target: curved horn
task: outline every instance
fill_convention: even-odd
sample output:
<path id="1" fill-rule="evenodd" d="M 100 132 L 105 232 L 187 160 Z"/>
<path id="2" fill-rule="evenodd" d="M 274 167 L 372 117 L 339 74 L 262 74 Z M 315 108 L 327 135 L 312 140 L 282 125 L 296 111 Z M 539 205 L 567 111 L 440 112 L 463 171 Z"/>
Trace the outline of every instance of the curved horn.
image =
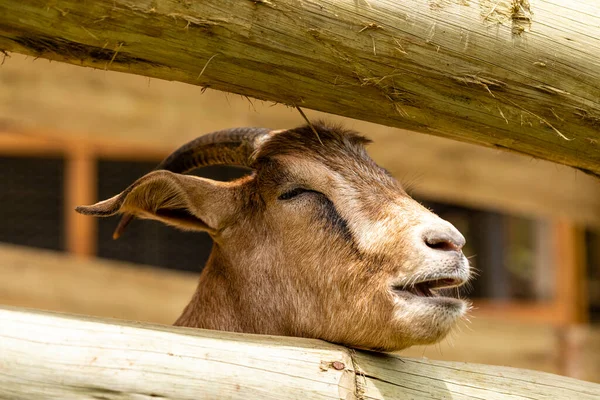
<path id="1" fill-rule="evenodd" d="M 268 135 L 271 130 L 264 128 L 233 128 L 214 132 L 201 136 L 181 146 L 159 164 L 154 170 L 166 170 L 177 173 L 185 173 L 200 167 L 214 165 L 235 165 L 249 167 L 252 161 L 252 155 L 260 143 L 261 139 Z M 113 239 L 119 238 L 129 223 L 134 219 L 133 215 L 127 214 L 122 216 L 113 234 Z"/>

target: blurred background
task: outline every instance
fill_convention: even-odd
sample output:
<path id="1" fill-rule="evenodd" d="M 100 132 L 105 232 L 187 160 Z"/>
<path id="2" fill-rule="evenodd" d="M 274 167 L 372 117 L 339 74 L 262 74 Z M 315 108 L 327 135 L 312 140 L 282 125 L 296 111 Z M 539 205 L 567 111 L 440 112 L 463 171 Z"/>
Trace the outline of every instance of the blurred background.
<path id="1" fill-rule="evenodd" d="M 118 242 L 110 237 L 118 219 L 94 219 L 76 214 L 73 207 L 113 196 L 146 173 L 175 148 L 198 135 L 233 126 L 262 126 L 275 129 L 295 127 L 305 122 L 295 109 L 193 86 L 39 60 L 11 54 L 0 68 L 0 304 L 169 324 L 175 320 L 195 290 L 197 278 L 211 248 L 210 238 L 202 233 L 183 233 L 153 222 L 136 220 Z M 468 322 L 464 323 L 439 345 L 408 349 L 404 355 L 530 368 L 600 382 L 600 181 L 569 168 L 523 156 L 353 120 L 307 111 L 308 117 L 339 121 L 375 140 L 368 150 L 374 159 L 407 185 L 409 193 L 461 229 L 469 242 L 464 251 L 479 274 L 466 294 L 475 303 Z M 225 181 L 241 175 L 237 169 L 213 166 L 196 173 Z"/>

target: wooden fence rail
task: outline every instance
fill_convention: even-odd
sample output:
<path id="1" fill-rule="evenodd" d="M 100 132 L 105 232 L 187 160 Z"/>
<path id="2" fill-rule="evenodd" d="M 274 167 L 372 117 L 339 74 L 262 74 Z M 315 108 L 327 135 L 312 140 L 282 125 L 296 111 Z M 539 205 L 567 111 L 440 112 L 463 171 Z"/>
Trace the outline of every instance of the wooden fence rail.
<path id="1" fill-rule="evenodd" d="M 600 66 L 597 55 L 600 50 L 600 8 L 596 0 L 563 1 L 543 0 L 318 0 L 216 0 L 194 1 L 148 0 L 59 0 L 3 0 L 0 4 L 0 49 L 81 65 L 179 81 L 276 102 L 304 107 L 354 118 L 520 152 L 575 167 L 600 177 Z"/>
<path id="2" fill-rule="evenodd" d="M 0 309 L 0 399 L 7 399 L 272 399 L 508 399 L 596 399 L 600 397 L 600 385 L 545 373 L 509 368 L 464 363 L 428 361 L 353 350 L 321 341 L 297 338 L 264 336 L 191 329 L 84 317 L 6 307 Z"/>

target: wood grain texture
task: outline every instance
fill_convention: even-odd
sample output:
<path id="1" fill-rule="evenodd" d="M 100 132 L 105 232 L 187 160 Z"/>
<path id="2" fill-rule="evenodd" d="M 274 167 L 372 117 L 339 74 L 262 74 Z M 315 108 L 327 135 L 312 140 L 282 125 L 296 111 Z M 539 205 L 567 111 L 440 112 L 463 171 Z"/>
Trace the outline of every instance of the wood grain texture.
<path id="1" fill-rule="evenodd" d="M 600 325 L 582 325 L 573 327 L 565 332 L 563 339 L 565 340 L 567 359 L 564 366 L 565 368 L 564 372 L 570 376 L 580 379 L 594 381 L 600 384 Z"/>
<path id="2" fill-rule="evenodd" d="M 535 399 L 552 398 L 590 400 L 600 396 L 600 385 L 544 373 L 485 365 L 405 359 L 392 355 L 356 351 L 317 340 L 241 334 L 144 324 L 137 324 L 3 307 L 0 311 L 0 398 L 21 399 L 39 398 L 50 399 L 148 399 L 152 398 L 173 399 L 392 399 L 409 398 L 432 399 L 448 398 L 457 399 Z"/>
<path id="3" fill-rule="evenodd" d="M 17 247 L 4 244 L 0 246 L 0 304 L 98 316 L 170 324 L 175 321 L 189 301 L 197 285 L 198 274 L 140 266 L 140 265 L 100 259 L 84 259 L 51 251 Z"/>
<path id="4" fill-rule="evenodd" d="M 567 220 L 559 220 L 554 228 L 554 251 L 557 262 L 556 277 L 556 295 L 557 313 L 561 315 L 562 323 L 572 325 L 585 323 L 589 322 L 590 309 L 588 300 L 589 294 L 587 284 L 587 267 L 585 256 L 585 232 L 579 227 Z"/>
<path id="5" fill-rule="evenodd" d="M 82 65 L 173 80 L 393 126 L 514 151 L 576 167 L 596 176 L 600 175 L 600 64 L 596 55 L 600 49 L 600 9 L 594 0 L 558 3 L 551 0 L 433 0 L 429 1 L 355 0 L 268 0 L 254 1 L 214 0 L 199 2 L 156 0 L 96 0 L 84 3 L 75 0 L 43 1 L 4 0 L 0 6 L 0 49 Z"/>
<path id="6" fill-rule="evenodd" d="M 97 197 L 96 192 L 98 184 L 96 162 L 94 153 L 83 144 L 69 148 L 67 157 L 64 176 L 65 186 L 64 198 L 66 235 L 66 249 L 71 253 L 80 257 L 88 258 L 96 255 L 97 220 L 72 212 L 78 205 L 95 203 Z"/>
<path id="7" fill-rule="evenodd" d="M 468 317 L 471 322 L 463 321 L 443 340 L 439 344 L 424 346 L 414 346 L 400 352 L 402 356 L 433 360 L 456 361 L 522 368 L 564 375 L 584 379 L 579 375 L 569 375 L 570 371 L 564 371 L 561 367 L 563 362 L 561 358 L 560 343 L 557 333 L 559 329 L 548 323 L 519 322 L 500 317 L 496 318 L 482 317 L 480 313 L 475 312 Z M 574 357 L 580 358 L 582 352 L 588 354 L 591 362 L 595 357 L 600 363 L 600 353 L 597 357 L 593 356 L 600 351 L 600 347 L 589 347 L 587 352 L 582 349 L 574 349 Z M 594 378 L 588 375 L 588 380 L 600 383 L 600 377 Z M 583 332 L 588 327 L 582 328 Z M 568 327 L 563 329 L 568 332 Z"/>

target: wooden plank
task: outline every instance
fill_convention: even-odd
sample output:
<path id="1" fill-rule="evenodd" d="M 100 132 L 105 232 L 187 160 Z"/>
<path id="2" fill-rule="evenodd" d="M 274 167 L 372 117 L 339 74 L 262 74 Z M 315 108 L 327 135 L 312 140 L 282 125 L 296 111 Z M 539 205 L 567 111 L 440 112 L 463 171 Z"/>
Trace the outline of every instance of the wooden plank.
<path id="1" fill-rule="evenodd" d="M 96 201 L 97 177 L 95 154 L 86 146 L 81 144 L 68 147 L 65 174 L 65 191 L 64 196 L 66 236 L 66 250 L 79 257 L 89 257 L 94 256 L 96 252 L 97 220 L 88 218 L 73 212 L 78 205 L 85 204 L 91 204 Z"/>
<path id="2" fill-rule="evenodd" d="M 555 306 L 559 324 L 561 325 L 557 331 L 560 359 L 560 374 L 575 373 L 573 366 L 580 357 L 580 352 L 573 348 L 570 331 L 573 326 L 588 321 L 588 309 L 586 277 L 585 248 L 584 231 L 567 220 L 559 220 L 554 227 L 554 250 L 556 262 L 556 281 Z"/>
<path id="3" fill-rule="evenodd" d="M 595 58 L 600 46 L 600 10 L 595 0 L 580 0 L 576 7 L 548 0 L 514 1 L 451 1 L 325 0 L 318 2 L 300 2 L 293 0 L 244 1 L 220 0 L 185 3 L 162 0 L 95 0 L 92 6 L 73 0 L 62 0 L 59 5 L 49 7 L 46 1 L 5 0 L 0 6 L 0 49 L 81 65 L 173 80 L 350 117 L 518 152 L 568 165 L 600 177 L 600 136 L 597 129 L 600 118 L 600 66 Z"/>
<path id="4" fill-rule="evenodd" d="M 523 368 L 559 374 L 584 379 L 583 377 L 570 375 L 570 371 L 561 370 L 561 363 L 559 351 L 559 341 L 556 334 L 556 328 L 552 324 L 528 321 L 517 321 L 503 316 L 489 317 L 476 313 L 468 317 L 469 321 L 461 322 L 452 333 L 438 344 L 423 346 L 415 346 L 398 353 L 403 356 L 427 359 L 476 363 Z M 594 381 L 600 384 L 600 376 L 595 378 L 588 375 L 587 380 Z M 600 347 L 590 347 L 587 351 L 596 352 L 600 351 Z"/>
<path id="5" fill-rule="evenodd" d="M 519 322 L 544 323 L 550 324 L 559 323 L 563 320 L 561 315 L 558 311 L 557 304 L 553 301 L 496 301 L 481 299 L 475 299 L 473 314 L 480 317 L 502 319 Z"/>
<path id="6" fill-rule="evenodd" d="M 555 300 L 557 312 L 561 317 L 562 324 L 567 325 L 579 324 L 588 321 L 588 312 L 587 289 L 585 282 L 586 276 L 585 251 L 584 230 L 567 220 L 561 220 L 556 223 L 554 231 L 554 246 L 557 269 L 556 278 L 556 296 Z"/>
<path id="7" fill-rule="evenodd" d="M 586 383 L 579 385 L 582 381 L 572 380 L 565 382 L 556 375 L 536 372 L 519 369 L 476 364 L 392 358 L 381 355 L 357 352 L 355 362 L 364 373 L 365 398 L 382 399 L 408 399 L 412 398 L 425 399 L 484 399 L 488 400 L 557 398 L 564 399 L 572 398 L 591 399 L 597 398 L 600 394 L 596 388 Z"/>
<path id="8" fill-rule="evenodd" d="M 150 145 L 122 139 L 116 140 L 89 135 L 80 132 L 73 137 L 47 129 L 37 129 L 33 130 L 0 130 L 0 154 L 9 155 L 34 156 L 62 155 L 73 154 L 73 159 L 77 158 L 75 152 L 84 151 L 92 161 L 96 158 L 104 158 L 117 160 L 122 159 L 137 161 L 154 161 L 158 162 L 168 155 L 171 149 L 165 145 Z"/>
<path id="9" fill-rule="evenodd" d="M 565 342 L 565 351 L 568 355 L 565 361 L 564 368 L 564 374 L 575 378 L 593 381 L 600 383 L 600 324 L 593 325 L 580 325 L 569 327 L 565 330 L 564 338 Z"/>
<path id="10" fill-rule="evenodd" d="M 0 250 L 0 304 L 91 315 L 169 324 L 174 322 L 191 298 L 197 284 L 197 274 L 161 269 L 114 261 L 96 259 L 84 260 L 66 254 L 2 244 Z"/>
<path id="11" fill-rule="evenodd" d="M 0 353 L 5 367 L 0 375 L 0 397 L 18 400 L 42 396 L 48 399 L 65 399 L 102 398 L 106 399 L 141 398 L 193 399 L 204 398 L 255 399 L 376 399 L 406 398 L 501 399 L 534 399 L 553 398 L 585 400 L 600 397 L 600 385 L 544 373 L 516 369 L 473 364 L 404 359 L 393 355 L 355 351 L 318 340 L 241 334 L 145 324 L 138 324 L 0 307 Z"/>
<path id="12" fill-rule="evenodd" d="M 346 381 L 346 386 L 339 383 L 346 372 L 328 366 L 335 361 L 351 366 L 351 361 L 342 348 L 314 340 L 300 340 L 289 338 L 264 337 L 122 322 L 1 308 L 0 313 L 0 352 L 3 364 L 12 366 L 0 373 L 0 398 L 30 399 L 43 393 L 45 399 L 77 399 L 88 398 L 120 399 L 124 398 L 207 399 L 225 398 L 234 399 L 258 398 L 267 399 L 329 399 L 338 398 L 341 388 L 352 392 L 352 380 Z"/>
<path id="13" fill-rule="evenodd" d="M 53 140 L 47 137 L 41 137 L 38 135 L 31 135 L 24 133 L 17 134 L 13 132 L 4 131 L 0 131 L 0 149 L 2 155 L 16 156 L 37 156 L 62 155 L 66 152 L 67 142 L 63 139 Z"/>

